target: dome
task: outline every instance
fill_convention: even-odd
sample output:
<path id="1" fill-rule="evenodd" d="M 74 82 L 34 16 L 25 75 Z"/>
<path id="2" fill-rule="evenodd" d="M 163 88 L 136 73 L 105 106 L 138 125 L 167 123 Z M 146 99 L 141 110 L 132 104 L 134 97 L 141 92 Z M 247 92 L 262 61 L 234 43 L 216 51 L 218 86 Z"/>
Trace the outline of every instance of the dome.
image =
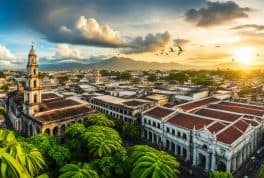
<path id="1" fill-rule="evenodd" d="M 36 55 L 36 54 L 33 44 L 30 50 L 29 55 Z"/>

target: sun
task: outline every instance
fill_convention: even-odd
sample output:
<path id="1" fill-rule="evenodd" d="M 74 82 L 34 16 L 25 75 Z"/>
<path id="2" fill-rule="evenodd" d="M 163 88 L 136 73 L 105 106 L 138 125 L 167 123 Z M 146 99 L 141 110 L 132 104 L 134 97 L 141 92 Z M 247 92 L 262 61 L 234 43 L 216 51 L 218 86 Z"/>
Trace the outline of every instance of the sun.
<path id="1" fill-rule="evenodd" d="M 236 61 L 241 64 L 248 65 L 254 63 L 254 50 L 252 48 L 248 47 L 242 47 L 240 48 L 236 48 L 234 52 L 235 58 Z"/>

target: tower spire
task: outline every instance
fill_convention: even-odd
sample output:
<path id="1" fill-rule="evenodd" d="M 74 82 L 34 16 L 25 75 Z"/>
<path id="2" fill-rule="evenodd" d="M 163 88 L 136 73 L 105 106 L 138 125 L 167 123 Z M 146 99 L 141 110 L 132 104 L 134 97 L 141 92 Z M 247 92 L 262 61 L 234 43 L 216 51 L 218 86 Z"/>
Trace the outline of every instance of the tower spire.
<path id="1" fill-rule="evenodd" d="M 39 75 L 39 71 L 37 61 L 37 57 L 36 53 L 34 49 L 33 42 L 32 43 L 31 48 L 28 56 L 27 73 L 27 77 L 26 86 L 24 92 L 24 113 L 31 115 L 33 115 L 37 112 L 39 112 L 39 108 L 41 101 L 41 91 Z"/>

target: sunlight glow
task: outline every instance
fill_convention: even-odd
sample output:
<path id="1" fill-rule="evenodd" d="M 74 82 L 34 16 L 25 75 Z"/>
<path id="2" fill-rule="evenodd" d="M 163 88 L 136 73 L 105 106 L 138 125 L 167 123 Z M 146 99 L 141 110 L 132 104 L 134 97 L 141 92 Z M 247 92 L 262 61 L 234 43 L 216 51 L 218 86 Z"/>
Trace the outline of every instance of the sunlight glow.
<path id="1" fill-rule="evenodd" d="M 248 47 L 243 47 L 235 49 L 234 56 L 235 54 L 235 59 L 238 63 L 248 65 L 254 63 L 255 58 L 254 55 L 254 50 L 252 48 Z"/>

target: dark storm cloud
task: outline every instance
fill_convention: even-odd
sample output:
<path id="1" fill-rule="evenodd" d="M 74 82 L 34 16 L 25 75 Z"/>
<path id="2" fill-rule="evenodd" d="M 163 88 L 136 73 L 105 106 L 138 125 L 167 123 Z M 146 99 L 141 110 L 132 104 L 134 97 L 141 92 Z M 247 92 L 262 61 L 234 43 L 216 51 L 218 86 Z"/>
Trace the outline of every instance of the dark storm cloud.
<path id="1" fill-rule="evenodd" d="M 190 8 L 200 6 L 205 3 L 205 0 L 166 0 L 162 1 L 158 0 L 148 0 L 144 1 L 140 0 L 114 0 L 116 1 L 108 0 L 60 0 L 15 0 L 11 2 L 6 0 L 1 3 L 0 21 L 1 19 L 0 25 L 4 28 L 9 30 L 11 26 L 13 30 L 19 27 L 24 27 L 32 29 L 42 34 L 44 38 L 51 42 L 60 43 L 80 44 L 82 45 L 104 47 L 122 47 L 121 42 L 114 42 L 107 40 L 104 38 L 89 38 L 81 33 L 77 33 L 75 26 L 76 20 L 82 16 L 96 19 L 100 25 L 108 24 L 113 31 L 118 31 L 114 25 L 129 21 L 142 20 L 143 17 L 147 18 L 149 12 L 158 12 L 162 11 L 165 12 L 178 13 Z M 60 31 L 64 26 L 64 32 Z M 68 33 L 66 33 L 65 29 L 69 29 Z M 126 35 L 124 31 L 121 35 Z"/>
<path id="2" fill-rule="evenodd" d="M 209 2 L 208 0 L 206 8 L 194 9 L 194 8 L 189 10 L 185 13 L 185 17 L 186 21 L 190 22 L 196 25 L 197 26 L 206 27 L 218 25 L 227 22 L 240 18 L 247 18 L 248 16 L 247 12 L 251 9 L 247 7 L 241 7 L 237 4 L 236 3 L 231 1 L 223 2 Z"/>
<path id="3" fill-rule="evenodd" d="M 140 36 L 130 40 L 126 45 L 127 46 L 125 49 L 121 50 L 122 52 L 127 54 L 136 53 L 153 52 L 171 47 L 173 44 L 173 39 L 170 33 L 166 31 L 167 32 L 162 33 L 152 34 L 150 33 L 143 37 Z"/>
<path id="4" fill-rule="evenodd" d="M 263 31 L 264 29 L 264 25 L 250 24 L 245 24 L 247 25 L 242 25 L 236 26 L 230 29 L 235 30 L 250 30 L 259 31 Z"/>

